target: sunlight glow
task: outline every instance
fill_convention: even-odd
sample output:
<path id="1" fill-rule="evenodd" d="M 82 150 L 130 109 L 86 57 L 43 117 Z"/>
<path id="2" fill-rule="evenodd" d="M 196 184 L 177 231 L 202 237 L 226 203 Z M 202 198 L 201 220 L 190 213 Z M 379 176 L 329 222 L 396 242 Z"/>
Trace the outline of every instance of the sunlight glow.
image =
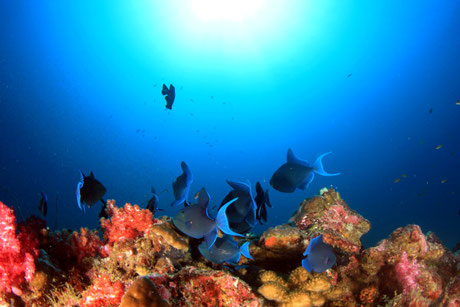
<path id="1" fill-rule="evenodd" d="M 217 20 L 237 22 L 256 17 L 263 4 L 261 0 L 253 0 L 249 1 L 245 0 L 193 0 L 191 4 L 194 15 L 199 19 L 203 21 Z"/>

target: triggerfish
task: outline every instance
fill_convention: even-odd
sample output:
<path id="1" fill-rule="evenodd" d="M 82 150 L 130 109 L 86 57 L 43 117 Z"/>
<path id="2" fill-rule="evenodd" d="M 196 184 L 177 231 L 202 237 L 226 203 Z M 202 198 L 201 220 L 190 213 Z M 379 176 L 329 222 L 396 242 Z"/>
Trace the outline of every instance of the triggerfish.
<path id="1" fill-rule="evenodd" d="M 243 235 L 235 232 L 230 229 L 226 213 L 227 208 L 233 203 L 237 201 L 237 198 L 231 200 L 220 208 L 215 219 L 211 218 L 208 212 L 210 197 L 206 190 L 202 187 L 198 199 L 198 203 L 186 207 L 177 213 L 173 220 L 173 224 L 182 232 L 189 236 L 197 239 L 204 238 L 208 248 L 212 246 L 216 240 L 218 235 L 217 227 L 226 234 L 233 236 L 239 236 L 243 237 Z"/>
<path id="2" fill-rule="evenodd" d="M 226 213 L 227 215 L 230 227 L 235 232 L 243 234 L 249 232 L 256 224 L 256 204 L 252 195 L 251 189 L 249 185 L 245 183 L 239 182 L 234 182 L 227 180 L 227 183 L 234 189 L 228 193 L 219 207 L 222 208 L 226 203 L 235 198 L 239 199 L 229 206 Z"/>
<path id="3" fill-rule="evenodd" d="M 340 175 L 340 173 L 329 174 L 325 171 L 322 164 L 322 158 L 330 153 L 330 152 L 320 155 L 316 160 L 312 166 L 307 162 L 296 157 L 291 149 L 289 149 L 287 155 L 287 162 L 277 169 L 270 181 L 270 185 L 275 189 L 281 192 L 290 193 L 294 192 L 297 188 L 302 190 L 306 189 L 313 180 L 315 173 L 324 176 L 333 176 Z"/>
<path id="4" fill-rule="evenodd" d="M 181 166 L 183 173 L 178 177 L 176 179 L 172 184 L 173 188 L 173 192 L 175 197 L 175 201 L 171 203 L 171 206 L 177 206 L 185 202 L 187 206 L 188 200 L 188 196 L 191 185 L 193 181 L 193 176 L 191 171 L 185 162 L 181 161 Z"/>
<path id="5" fill-rule="evenodd" d="M 153 194 L 151 198 L 148 202 L 146 208 L 147 209 L 151 211 L 153 215 L 155 214 L 156 210 L 162 211 L 164 210 L 157 207 L 159 202 L 159 197 L 154 188 L 155 187 L 151 187 L 151 193 Z"/>
<path id="6" fill-rule="evenodd" d="M 85 210 L 84 204 L 90 207 L 100 200 L 106 207 L 105 201 L 101 198 L 106 194 L 106 189 L 94 176 L 93 172 L 90 173 L 90 176 L 85 176 L 81 170 L 80 172 L 80 180 L 77 185 L 76 193 L 76 197 L 78 206 L 81 210 Z"/>
<path id="7" fill-rule="evenodd" d="M 323 272 L 330 268 L 334 265 L 336 261 L 336 257 L 331 247 L 327 244 L 323 242 L 323 236 L 321 235 L 312 239 L 303 255 L 304 256 L 308 256 L 302 260 L 302 266 L 306 269 L 311 273 L 313 271 L 319 273 Z"/>
<path id="8" fill-rule="evenodd" d="M 221 238 L 217 238 L 214 245 L 212 247 L 208 248 L 205 242 L 201 243 L 199 246 L 199 250 L 202 255 L 207 259 L 212 262 L 219 264 L 225 262 L 236 265 L 239 261 L 241 254 L 243 254 L 246 258 L 253 259 L 249 252 L 249 242 L 245 242 L 241 247 L 238 247 L 238 242 L 234 241 L 232 236 L 225 235 Z"/>

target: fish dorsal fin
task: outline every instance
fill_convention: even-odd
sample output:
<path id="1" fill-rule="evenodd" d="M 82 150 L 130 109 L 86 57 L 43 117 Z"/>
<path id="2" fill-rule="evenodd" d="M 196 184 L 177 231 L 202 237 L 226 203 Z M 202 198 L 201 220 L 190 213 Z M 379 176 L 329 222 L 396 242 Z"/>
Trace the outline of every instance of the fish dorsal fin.
<path id="1" fill-rule="evenodd" d="M 300 159 L 296 157 L 291 148 L 289 148 L 287 154 L 287 163 L 289 163 L 296 164 L 308 167 L 310 166 L 308 162 Z"/>
<path id="2" fill-rule="evenodd" d="M 168 94 L 169 91 L 166 85 L 164 84 L 163 83 L 162 90 L 162 95 L 164 95 Z"/>
<path id="3" fill-rule="evenodd" d="M 181 168 L 186 175 L 190 180 L 193 180 L 193 176 L 191 171 L 187 164 L 183 161 L 181 163 Z"/>
<path id="4" fill-rule="evenodd" d="M 95 177 L 92 171 L 90 173 L 90 177 L 95 178 Z"/>
<path id="5" fill-rule="evenodd" d="M 198 204 L 200 207 L 207 208 L 209 204 L 210 198 L 209 193 L 207 192 L 205 188 L 202 188 L 199 193 L 198 198 Z"/>
<path id="6" fill-rule="evenodd" d="M 304 256 L 305 256 L 311 253 L 312 248 L 313 248 L 322 241 L 322 235 L 319 236 L 310 240 L 310 242 L 306 250 L 303 255 Z"/>
<path id="7" fill-rule="evenodd" d="M 241 182 L 235 182 L 228 180 L 227 181 L 227 182 L 233 189 L 237 191 L 241 191 L 246 193 L 251 195 L 250 186 L 245 183 Z"/>

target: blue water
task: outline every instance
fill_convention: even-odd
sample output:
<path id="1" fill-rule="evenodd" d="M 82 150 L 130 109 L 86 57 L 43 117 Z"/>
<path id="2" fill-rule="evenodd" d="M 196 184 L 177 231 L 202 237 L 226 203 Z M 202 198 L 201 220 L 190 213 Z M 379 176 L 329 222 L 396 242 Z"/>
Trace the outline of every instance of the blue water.
<path id="1" fill-rule="evenodd" d="M 268 211 L 268 225 L 255 227 L 258 234 L 268 227 L 286 222 L 303 199 L 314 195 L 323 187 L 335 186 L 348 204 L 372 223 L 372 230 L 362 238 L 367 247 L 387 236 L 396 228 L 411 223 L 420 224 L 423 231 L 433 231 L 450 247 L 460 241 L 460 135 L 460 53 L 460 1 L 289 1 L 256 1 L 259 7 L 247 13 L 236 6 L 234 15 L 226 16 L 230 9 L 208 11 L 199 6 L 202 1 L 89 1 L 0 1 L 0 200 L 16 208 L 20 220 L 38 213 L 39 191 L 45 191 L 49 199 L 47 222 L 50 227 L 97 227 L 100 203 L 84 213 L 77 208 L 75 194 L 80 169 L 87 174 L 92 170 L 108 191 L 105 197 L 116 199 L 118 206 L 128 202 L 140 204 L 151 198 L 150 187 L 169 191 L 160 195 L 160 206 L 170 216 L 179 210 L 168 206 L 173 199 L 171 184 L 180 173 L 180 161 L 185 160 L 194 173 L 193 194 L 205 185 L 215 203 L 220 203 L 230 189 L 225 180 L 260 182 L 267 189 L 271 175 L 284 162 L 289 146 L 300 157 L 312 162 L 321 153 L 332 151 L 324 160 L 325 171 L 343 173 L 336 177 L 317 177 L 307 190 L 285 195 L 269 187 L 273 208 Z M 176 85 L 176 100 L 171 111 L 167 109 L 160 89 L 163 83 Z"/>

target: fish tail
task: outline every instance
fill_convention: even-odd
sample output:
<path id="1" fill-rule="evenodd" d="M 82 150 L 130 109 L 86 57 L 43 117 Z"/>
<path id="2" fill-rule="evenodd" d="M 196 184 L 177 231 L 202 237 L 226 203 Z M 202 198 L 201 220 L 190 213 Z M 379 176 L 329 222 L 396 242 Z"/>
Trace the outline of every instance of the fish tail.
<path id="1" fill-rule="evenodd" d="M 228 202 L 220 208 L 217 214 L 216 220 L 216 224 L 219 229 L 226 234 L 233 236 L 237 236 L 244 237 L 244 235 L 235 232 L 231 230 L 229 225 L 227 216 L 226 215 L 226 210 L 230 204 L 231 204 L 237 200 L 239 198 L 235 198 Z"/>
<path id="2" fill-rule="evenodd" d="M 336 176 L 342 174 L 340 173 L 327 173 L 324 169 L 322 162 L 322 158 L 327 155 L 331 153 L 330 151 L 319 156 L 316 160 L 313 165 L 313 168 L 314 172 L 320 175 L 325 176 Z"/>
<path id="3" fill-rule="evenodd" d="M 250 242 L 245 242 L 240 248 L 241 254 L 243 254 L 246 258 L 254 260 L 253 259 L 253 258 L 250 254 L 249 250 L 249 246 Z"/>

